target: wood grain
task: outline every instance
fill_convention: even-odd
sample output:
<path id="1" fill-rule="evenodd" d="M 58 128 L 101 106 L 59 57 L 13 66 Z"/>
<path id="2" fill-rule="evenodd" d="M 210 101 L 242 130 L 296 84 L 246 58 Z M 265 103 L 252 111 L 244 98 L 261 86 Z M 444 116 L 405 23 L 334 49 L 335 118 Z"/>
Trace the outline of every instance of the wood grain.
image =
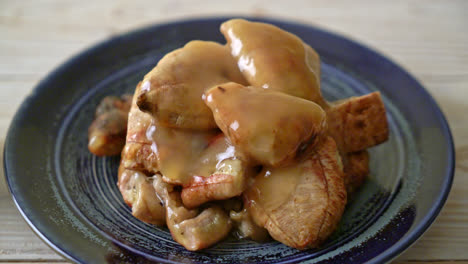
<path id="1" fill-rule="evenodd" d="M 253 1 L 173 1 L 169 0 L 149 1 L 31 1 L 2 0 L 0 4 L 0 79 L 0 144 L 2 148 L 8 126 L 18 106 L 40 79 L 71 56 L 96 43 L 117 34 L 146 25 L 197 16 L 212 16 L 232 14 L 275 17 L 298 21 L 314 25 L 342 34 L 365 44 L 384 54 L 401 65 L 417 78 L 432 94 L 448 118 L 456 144 L 457 161 L 454 185 L 446 205 L 437 220 L 418 242 L 397 259 L 395 263 L 467 263 L 468 257 L 468 146 L 468 18 L 468 1 L 456 0 L 336 1 L 317 0 L 311 1 Z M 14 207 L 4 182 L 0 179 L 0 262 L 30 263 L 47 262 L 62 263 L 62 258 L 51 250 L 33 234 Z"/>

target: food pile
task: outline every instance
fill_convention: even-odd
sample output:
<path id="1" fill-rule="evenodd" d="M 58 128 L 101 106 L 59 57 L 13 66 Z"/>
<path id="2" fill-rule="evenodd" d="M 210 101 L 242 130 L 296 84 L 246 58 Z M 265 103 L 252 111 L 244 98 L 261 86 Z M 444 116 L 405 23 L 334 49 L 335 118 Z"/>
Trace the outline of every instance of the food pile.
<path id="1" fill-rule="evenodd" d="M 369 156 L 366 149 L 386 141 L 389 133 L 383 102 L 378 92 L 329 103 L 322 96 L 320 88 L 320 60 L 318 54 L 298 37 L 269 24 L 234 19 L 221 24 L 221 31 L 227 41 L 226 45 L 208 41 L 193 41 L 163 57 L 137 86 L 131 102 L 127 97 L 105 99 L 98 108 L 95 120 L 89 130 L 89 150 L 98 155 L 115 155 L 123 147 L 118 175 L 118 185 L 124 200 L 131 208 L 133 216 L 145 222 L 168 227 L 174 239 L 188 250 L 198 250 L 211 246 L 231 233 L 238 237 L 262 241 L 272 238 L 296 249 L 317 248 L 337 227 L 347 202 L 347 196 L 362 184 L 369 172 Z"/>

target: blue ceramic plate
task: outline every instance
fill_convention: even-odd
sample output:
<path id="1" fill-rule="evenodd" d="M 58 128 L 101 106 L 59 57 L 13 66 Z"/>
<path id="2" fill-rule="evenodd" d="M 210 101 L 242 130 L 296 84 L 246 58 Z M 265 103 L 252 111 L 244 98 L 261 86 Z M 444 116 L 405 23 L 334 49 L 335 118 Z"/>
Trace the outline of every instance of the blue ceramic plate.
<path id="1" fill-rule="evenodd" d="M 53 72 L 35 88 L 32 94 L 23 102 L 10 127 L 4 149 L 5 172 L 11 193 L 22 215 L 37 234 L 56 251 L 74 261 L 84 263 L 137 263 L 150 262 L 177 263 L 290 263 L 294 262 L 319 263 L 329 262 L 360 263 L 379 263 L 391 260 L 408 247 L 429 227 L 441 209 L 448 195 L 453 178 L 454 158 L 453 143 L 447 122 L 435 102 L 422 86 L 406 72 L 388 59 L 361 45 L 337 35 L 310 26 L 275 20 L 261 19 L 296 34 L 318 51 L 322 59 L 322 90 L 327 99 L 334 100 L 381 90 L 388 112 L 388 119 L 391 132 L 389 141 L 371 150 L 371 174 L 369 179 L 349 203 L 339 228 L 321 248 L 303 251 L 292 249 L 274 241 L 263 244 L 228 239 L 211 248 L 198 252 L 189 252 L 173 241 L 167 229 L 148 225 L 132 217 L 130 210 L 124 203 L 116 186 L 118 158 L 92 156 L 87 149 L 87 129 L 92 120 L 95 107 L 104 96 L 132 92 L 136 84 L 165 54 L 193 39 L 225 41 L 217 28 L 228 17 L 190 20 L 154 26 L 115 37 L 76 56 Z"/>

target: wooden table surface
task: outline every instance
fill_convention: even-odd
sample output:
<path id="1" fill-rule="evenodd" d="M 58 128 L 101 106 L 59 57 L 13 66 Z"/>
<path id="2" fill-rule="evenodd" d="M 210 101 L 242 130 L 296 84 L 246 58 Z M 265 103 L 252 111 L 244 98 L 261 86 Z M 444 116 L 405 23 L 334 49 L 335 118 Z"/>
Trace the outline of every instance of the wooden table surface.
<path id="1" fill-rule="evenodd" d="M 36 84 L 52 70 L 72 56 L 98 42 L 120 33 L 150 24 L 196 16 L 212 16 L 233 14 L 282 18 L 314 25 L 342 34 L 367 45 L 391 58 L 416 77 L 436 99 L 449 121 L 455 141 L 457 155 L 455 179 L 448 201 L 436 221 L 420 240 L 398 258 L 395 263 L 429 262 L 434 263 L 468 263 L 468 59 L 468 1 L 421 0 L 371 1 L 293 1 L 255 1 L 239 0 L 228 3 L 224 1 L 163 0 L 155 1 L 31 1 L 0 0 L 0 145 L 2 150 L 9 124 L 20 103 Z M 28 263 L 49 262 L 59 263 L 67 261 L 55 253 L 33 233 L 23 220 L 14 205 L 4 181 L 0 179 L 0 262 Z M 0 178 L 4 177 L 1 169 Z"/>

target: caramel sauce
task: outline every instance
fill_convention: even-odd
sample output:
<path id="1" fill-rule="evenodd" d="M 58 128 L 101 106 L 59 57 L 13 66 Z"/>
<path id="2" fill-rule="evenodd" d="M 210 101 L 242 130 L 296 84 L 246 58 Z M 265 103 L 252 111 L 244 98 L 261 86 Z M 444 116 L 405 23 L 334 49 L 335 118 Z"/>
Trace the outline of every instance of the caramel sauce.
<path id="1" fill-rule="evenodd" d="M 208 177 L 215 172 L 225 169 L 224 166 L 230 166 L 223 161 L 237 158 L 236 149 L 228 142 L 230 141 L 217 130 L 207 132 L 183 130 L 165 127 L 161 125 L 154 119 L 152 123 L 147 129 L 146 132 L 147 139 L 151 141 L 151 147 L 152 151 L 156 156 L 158 161 L 159 169 L 166 182 L 181 185 L 187 184 L 194 176 L 201 177 Z"/>
<path id="2" fill-rule="evenodd" d="M 237 157 L 236 151 L 235 147 L 231 145 L 228 139 L 221 134 L 214 138 L 208 147 L 204 150 L 196 161 L 191 165 L 190 174 L 195 176 L 208 177 L 217 171 L 223 170 L 225 166 L 230 166 L 226 162 L 222 162 L 229 159 L 236 159 Z"/>
<path id="3" fill-rule="evenodd" d="M 255 203 L 262 207 L 266 212 L 271 212 L 280 207 L 281 205 L 290 200 L 291 195 L 293 195 L 296 188 L 300 181 L 303 174 L 302 171 L 302 167 L 298 166 L 289 166 L 291 167 L 275 168 L 264 168 L 255 178 L 254 185 L 250 187 L 250 191 L 255 193 L 250 202 Z"/>
<path id="4" fill-rule="evenodd" d="M 221 25 L 221 31 L 227 40 L 233 56 L 237 59 L 238 67 L 251 85 L 282 92 L 316 102 L 323 107 L 327 105 L 322 96 L 320 90 L 320 60 L 318 54 L 309 46 L 296 36 L 277 27 L 268 24 L 248 21 L 240 19 L 234 19 L 226 22 Z"/>
<path id="5" fill-rule="evenodd" d="M 212 111 L 218 126 L 230 140 L 232 144 L 248 157 L 258 164 L 276 166 L 284 166 L 294 161 L 298 155 L 307 153 L 318 140 L 320 135 L 325 132 L 326 124 L 326 116 L 324 110 L 318 105 L 310 101 L 283 93 L 251 86 L 247 87 L 234 83 L 228 83 L 213 87 L 205 93 L 206 97 L 205 101 Z"/>
<path id="6" fill-rule="evenodd" d="M 206 132 L 174 129 L 162 126 L 154 119 L 153 123 L 147 128 L 146 133 L 147 139 L 152 142 L 151 146 L 152 152 L 156 155 L 160 171 L 166 182 L 183 185 L 190 181 L 194 164 L 199 164 L 199 157 L 208 146 L 211 141 L 219 132 L 215 131 L 210 131 Z"/>
<path id="7" fill-rule="evenodd" d="M 245 84 L 245 80 L 237 67 L 235 59 L 231 56 L 228 48 L 218 43 L 209 41 L 191 41 L 183 47 L 165 55 L 159 62 L 156 67 L 146 74 L 142 83 L 142 88 L 139 94 L 137 103 L 141 110 L 152 114 L 162 124 L 169 127 L 186 129 L 207 130 L 216 128 L 211 111 L 204 105 L 202 98 L 204 91 L 214 85 L 232 81 Z"/>

